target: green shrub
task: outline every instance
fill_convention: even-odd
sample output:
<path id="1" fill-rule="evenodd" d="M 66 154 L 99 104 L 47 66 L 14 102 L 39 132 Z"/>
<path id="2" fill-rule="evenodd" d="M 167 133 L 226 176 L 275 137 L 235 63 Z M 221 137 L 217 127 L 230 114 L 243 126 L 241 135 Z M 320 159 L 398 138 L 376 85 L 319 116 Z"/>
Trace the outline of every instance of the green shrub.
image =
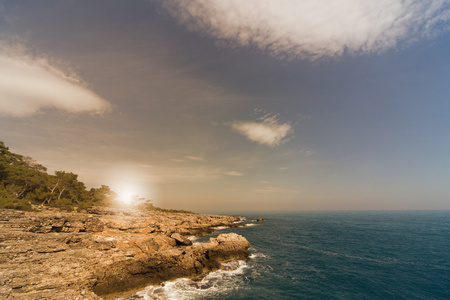
<path id="1" fill-rule="evenodd" d="M 6 197 L 0 196 L 0 207 L 19 210 L 30 211 L 32 210 L 31 203 L 25 199 L 18 199 L 11 197 Z"/>
<path id="2" fill-rule="evenodd" d="M 72 201 L 68 199 L 62 198 L 63 199 L 56 200 L 51 206 L 62 209 L 68 211 L 72 211 L 74 210 L 74 206 Z"/>

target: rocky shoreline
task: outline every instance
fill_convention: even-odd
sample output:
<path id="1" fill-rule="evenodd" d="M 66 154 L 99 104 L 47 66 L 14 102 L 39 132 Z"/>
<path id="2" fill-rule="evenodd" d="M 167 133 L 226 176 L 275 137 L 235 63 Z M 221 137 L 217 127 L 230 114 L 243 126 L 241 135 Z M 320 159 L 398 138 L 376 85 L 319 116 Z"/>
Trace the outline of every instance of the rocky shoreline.
<path id="1" fill-rule="evenodd" d="M 148 285 L 182 277 L 197 278 L 207 273 L 221 268 L 221 263 L 233 260 L 246 259 L 249 255 L 249 242 L 243 237 L 234 233 L 222 234 L 206 243 L 194 244 L 186 237 L 211 233 L 217 227 L 233 227 L 245 225 L 238 217 L 152 211 L 148 212 L 100 208 L 93 208 L 84 213 L 66 212 L 52 208 L 43 208 L 39 212 L 29 212 L 0 209 L 0 299 L 106 299 L 127 295 Z"/>

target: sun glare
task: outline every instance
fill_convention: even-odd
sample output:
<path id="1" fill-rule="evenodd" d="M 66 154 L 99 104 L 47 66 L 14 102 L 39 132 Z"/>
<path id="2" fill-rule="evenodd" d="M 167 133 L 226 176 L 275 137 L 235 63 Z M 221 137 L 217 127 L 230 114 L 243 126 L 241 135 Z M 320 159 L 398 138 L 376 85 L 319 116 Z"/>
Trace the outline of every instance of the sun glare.
<path id="1" fill-rule="evenodd" d="M 144 171 L 136 167 L 124 164 L 125 165 L 117 165 L 113 168 L 107 171 L 105 178 L 107 183 L 110 187 L 117 195 L 116 203 L 122 206 L 133 206 L 138 204 L 138 199 L 147 199 L 153 201 L 157 200 L 157 189 L 152 179 L 153 177 L 146 168 Z"/>
<path id="2" fill-rule="evenodd" d="M 122 204 L 129 205 L 133 204 L 133 201 L 136 196 L 137 196 L 136 189 L 133 187 L 129 185 L 124 185 L 117 189 L 118 199 Z"/>

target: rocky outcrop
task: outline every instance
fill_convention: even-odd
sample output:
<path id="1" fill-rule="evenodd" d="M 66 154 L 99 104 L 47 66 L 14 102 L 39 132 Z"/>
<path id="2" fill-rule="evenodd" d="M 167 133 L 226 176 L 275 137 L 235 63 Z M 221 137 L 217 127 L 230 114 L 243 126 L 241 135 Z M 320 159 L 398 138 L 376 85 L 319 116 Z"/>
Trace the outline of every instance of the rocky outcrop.
<path id="1" fill-rule="evenodd" d="M 172 279 L 183 277 L 197 277 L 207 272 L 219 269 L 222 262 L 247 258 L 249 254 L 248 249 L 250 245 L 246 239 L 234 233 L 222 234 L 218 238 L 212 239 L 208 243 L 195 245 L 181 249 L 166 249 L 166 251 L 151 254 L 136 260 L 131 260 L 121 264 L 121 262 L 109 265 L 106 269 L 98 270 L 96 282 L 93 289 L 97 295 L 106 295 L 123 291 L 142 287 L 151 284 L 157 284 Z"/>
<path id="2" fill-rule="evenodd" d="M 0 299 L 100 299 L 114 293 L 122 293 L 153 284 L 180 277 L 196 277 L 221 267 L 221 262 L 247 258 L 249 245 L 246 239 L 236 234 L 222 234 L 208 243 L 192 245 L 187 235 L 210 233 L 214 227 L 225 226 L 236 226 L 239 219 L 235 217 L 210 215 L 164 213 L 160 212 L 144 212 L 129 210 L 106 210 L 102 208 L 94 208 L 88 213 L 68 213 L 53 209 L 44 209 L 39 212 L 28 212 L 0 209 Z"/>

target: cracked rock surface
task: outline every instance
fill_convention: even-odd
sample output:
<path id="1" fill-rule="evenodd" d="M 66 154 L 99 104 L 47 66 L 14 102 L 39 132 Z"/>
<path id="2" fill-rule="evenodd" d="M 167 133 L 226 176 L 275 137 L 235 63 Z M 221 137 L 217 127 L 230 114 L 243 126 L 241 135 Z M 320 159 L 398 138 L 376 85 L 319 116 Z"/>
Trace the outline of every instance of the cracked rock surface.
<path id="1" fill-rule="evenodd" d="M 249 245 L 246 239 L 234 233 L 223 234 L 203 244 L 192 244 L 187 236 L 204 234 L 212 232 L 214 227 L 225 226 L 234 227 L 239 225 L 239 217 L 210 215 L 171 213 L 152 211 L 148 212 L 99 208 L 92 209 L 85 213 L 65 212 L 55 209 L 46 208 L 36 212 L 27 212 L 4 209 L 0 209 L 0 299 L 101 299 L 129 293 L 150 284 L 157 284 L 167 280 L 183 277 L 197 277 L 207 272 L 221 268 L 221 262 L 247 258 Z"/>

